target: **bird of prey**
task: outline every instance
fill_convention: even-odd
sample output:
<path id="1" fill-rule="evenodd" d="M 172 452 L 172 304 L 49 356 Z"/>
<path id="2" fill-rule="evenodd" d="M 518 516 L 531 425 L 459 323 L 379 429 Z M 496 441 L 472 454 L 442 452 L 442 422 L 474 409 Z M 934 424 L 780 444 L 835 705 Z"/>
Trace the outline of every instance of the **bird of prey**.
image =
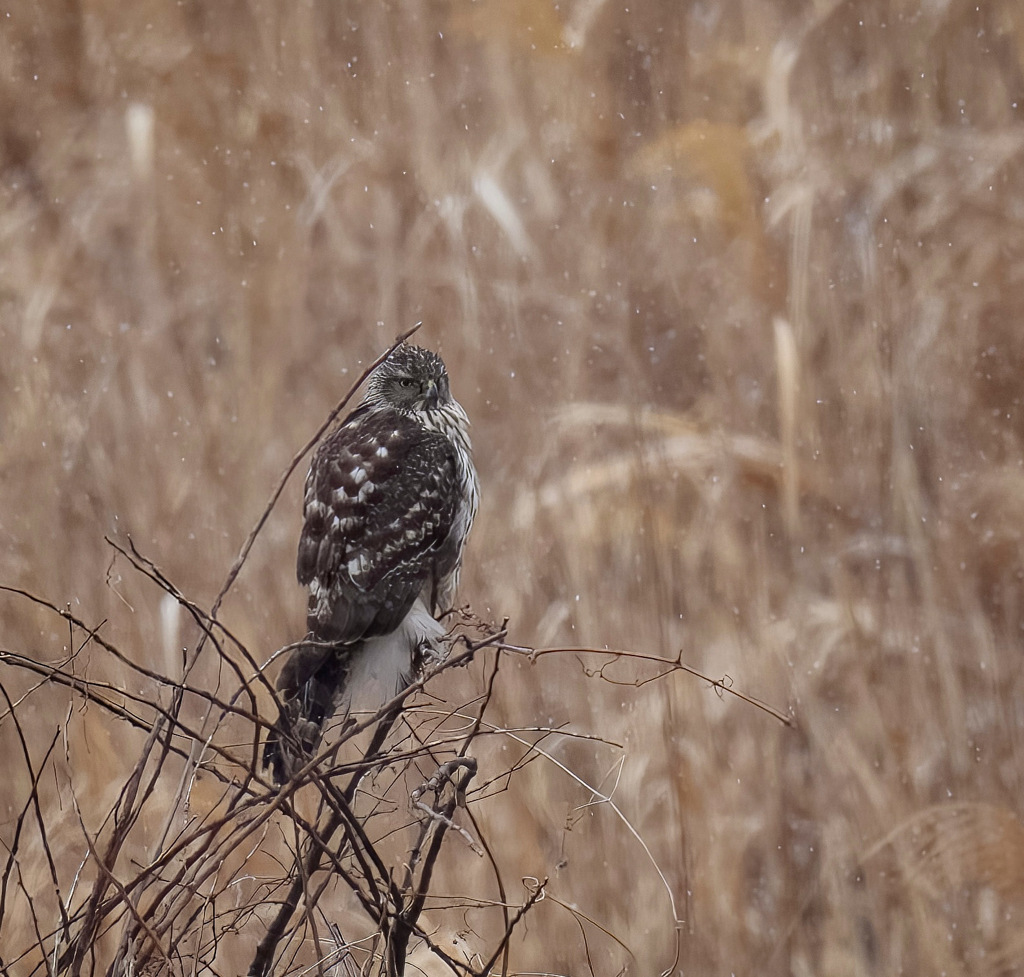
<path id="1" fill-rule="evenodd" d="M 370 375 L 365 399 L 316 450 L 305 484 L 304 523 L 298 543 L 297 576 L 309 590 L 306 639 L 289 655 L 277 684 L 282 704 L 280 719 L 267 738 L 263 759 L 278 783 L 284 783 L 314 755 L 326 723 L 339 707 L 349 711 L 365 689 L 377 685 L 376 709 L 408 684 L 419 656 L 445 633 L 436 617 L 453 607 L 464 546 L 478 507 L 479 487 L 471 452 L 466 412 L 451 395 L 445 364 L 435 352 L 402 343 Z"/>

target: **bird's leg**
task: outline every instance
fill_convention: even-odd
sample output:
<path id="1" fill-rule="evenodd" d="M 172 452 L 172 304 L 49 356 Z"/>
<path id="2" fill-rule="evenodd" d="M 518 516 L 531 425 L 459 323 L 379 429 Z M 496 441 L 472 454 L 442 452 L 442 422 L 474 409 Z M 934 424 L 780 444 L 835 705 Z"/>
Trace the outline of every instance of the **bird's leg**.
<path id="1" fill-rule="evenodd" d="M 431 635 L 423 638 L 416 647 L 416 665 L 419 670 L 428 665 L 438 665 L 444 662 L 448 656 L 450 648 L 446 641 L 444 635 L 438 636 Z"/>

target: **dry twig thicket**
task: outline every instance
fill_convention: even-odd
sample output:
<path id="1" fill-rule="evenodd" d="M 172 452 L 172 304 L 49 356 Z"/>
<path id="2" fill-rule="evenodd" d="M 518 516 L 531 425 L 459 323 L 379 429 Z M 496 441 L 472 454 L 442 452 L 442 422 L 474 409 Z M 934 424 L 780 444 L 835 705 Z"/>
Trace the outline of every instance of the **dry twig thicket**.
<path id="1" fill-rule="evenodd" d="M 30 791 L 14 819 L 0 886 L 0 933 L 7 929 L 0 967 L 30 973 L 176 974 L 218 972 L 225 956 L 251 954 L 250 977 L 296 972 L 406 974 L 410 951 L 433 955 L 451 974 L 509 973 L 510 938 L 532 908 L 546 898 L 547 878 L 524 879 L 527 892 L 519 906 L 509 902 L 509 885 L 472 809 L 479 800 L 503 795 L 521 768 L 544 756 L 590 793 L 585 806 L 608 804 L 649 859 L 672 901 L 674 923 L 681 925 L 668 882 L 647 845 L 607 794 L 584 781 L 546 752 L 549 737 L 571 735 L 558 728 L 502 729 L 487 718 L 503 654 L 535 658 L 568 653 L 598 658 L 597 677 L 629 658 L 657 667 L 649 682 L 681 669 L 703 679 L 699 672 L 677 660 L 600 649 L 523 647 L 507 643 L 507 628 L 488 625 L 463 609 L 449 635 L 449 654 L 372 717 L 351 716 L 331 743 L 287 784 L 277 788 L 259 768 L 268 696 L 280 706 L 262 665 L 216 615 L 294 469 L 352 397 L 355 386 L 287 469 L 208 612 L 189 599 L 132 543 L 106 539 L 117 558 L 148 581 L 165 606 L 187 613 L 198 636 L 194 645 L 183 649 L 179 679 L 148 668 L 104 637 L 105 621 L 91 627 L 74 614 L 26 591 L 0 585 L 4 595 L 43 610 L 67 626 L 66 654 L 58 661 L 0 649 L 0 663 L 30 683 L 15 700 L 1 681 L 5 718 L 15 730 Z M 58 744 L 69 761 L 73 711 L 98 714 L 100 723 L 117 726 L 129 760 L 126 777 L 111 776 L 115 799 L 94 830 L 86 825 L 73 777 L 59 761 Z M 493 893 L 439 893 L 432 883 L 445 836 L 451 831 L 491 867 Z M 461 705 L 410 702 L 443 672 L 468 665 L 488 649 L 494 652 L 481 693 Z M 490 910 L 496 937 L 486 951 L 456 953 L 435 941 L 437 919 L 471 910 Z M 68 691 L 72 709 L 39 758 L 21 721 L 46 686 Z M 51 780 L 74 812 L 82 838 L 77 868 L 70 878 L 56 868 L 65 844 L 42 785 Z M 477 784 L 479 739 L 510 737 L 526 749 L 514 763 L 504 762 Z M 214 691 L 195 681 L 204 652 L 219 676 Z M 23 870 L 41 855 L 49 873 L 41 891 Z M 108 663 L 128 671 L 128 684 L 89 676 Z M 368 735 L 351 760 L 340 756 L 362 733 Z M 559 903 L 581 923 L 603 929 L 576 909 Z M 714 687 L 757 704 L 719 680 Z M 347 895 L 348 915 L 362 918 L 343 927 Z M 760 704 L 786 726 L 790 719 Z"/>
<path id="2" fill-rule="evenodd" d="M 198 637 L 183 649 L 178 678 L 140 664 L 146 653 L 125 653 L 103 635 L 106 620 L 90 627 L 75 614 L 25 590 L 0 585 L 0 592 L 52 614 L 69 628 L 63 657 L 56 659 L 0 649 L 0 662 L 31 683 L 15 698 L 0 684 L 31 790 L 14 820 L 0 887 L 0 929 L 12 918 L 0 966 L 32 973 L 182 974 L 217 971 L 225 956 L 250 954 L 249 977 L 301 972 L 406 974 L 411 947 L 432 955 L 453 974 L 509 973 L 511 936 L 528 912 L 546 897 L 547 878 L 523 880 L 529 890 L 520 906 L 509 904 L 509 885 L 469 806 L 481 798 L 500 796 L 527 762 L 544 755 L 590 793 L 586 805 L 609 804 L 647 857 L 669 896 L 675 930 L 682 925 L 670 885 L 647 846 L 610 797 L 549 756 L 543 743 L 559 728 L 504 729 L 487 720 L 502 653 L 535 658 L 566 653 L 599 658 L 596 678 L 628 658 L 656 668 L 648 682 L 680 670 L 705 678 L 683 661 L 605 649 L 533 649 L 507 643 L 507 628 L 488 625 L 463 609 L 449 636 L 449 655 L 371 717 L 352 716 L 335 740 L 281 789 L 260 772 L 261 743 L 269 729 L 265 700 L 280 703 L 261 663 L 217 615 L 292 474 L 344 409 L 371 370 L 419 327 L 413 327 L 367 367 L 329 417 L 286 467 L 208 612 L 187 597 L 128 537 L 126 545 L 107 537 L 114 556 L 154 586 L 167 616 L 184 611 Z M 99 714 L 100 723 L 117 725 L 125 743 L 140 733 L 139 754 L 116 789 L 95 830 L 87 827 L 73 778 L 54 755 L 61 738 L 69 761 L 73 710 Z M 494 892 L 439 893 L 431 883 L 447 832 L 461 836 L 476 855 L 489 861 Z M 469 664 L 488 648 L 496 651 L 483 692 L 461 704 L 408 705 L 436 674 Z M 491 947 L 455 954 L 431 938 L 440 926 L 427 918 L 489 908 L 500 923 Z M 71 710 L 40 759 L 34 755 L 20 717 L 32 710 L 33 696 L 47 685 L 70 692 Z M 40 787 L 45 778 L 70 800 L 83 840 L 74 877 L 62 879 L 55 855 L 60 843 Z M 521 759 L 503 763 L 477 785 L 479 739 L 510 737 L 527 748 Z M 42 855 L 49 873 L 42 893 L 22 876 L 22 866 Z M 337 919 L 345 902 L 364 916 L 353 937 Z M 89 676 L 107 662 L 128 675 L 122 684 Z M 341 751 L 365 732 L 368 736 L 352 760 L 340 760 Z M 457 809 L 464 810 L 477 836 L 455 820 Z M 757 706 L 722 680 L 711 684 Z M 790 720 L 763 703 L 759 706 L 788 727 Z M 212 691 L 200 677 L 217 675 Z M 299 794 L 310 784 L 317 800 Z M 580 924 L 601 927 L 581 913 Z M 123 686 L 141 682 L 138 693 Z"/>
<path id="3" fill-rule="evenodd" d="M 259 887 L 287 877 L 312 828 L 342 818 L 325 849 L 340 860 L 311 875 L 299 903 L 331 884 L 279 949 L 280 970 L 383 960 L 382 942 L 330 957 L 332 946 L 397 927 L 416 901 L 431 842 L 407 875 L 420 832 L 442 840 L 416 926 L 451 960 L 511 973 L 851 975 L 939 973 L 1001 977 L 1024 970 L 1021 707 L 1024 696 L 1024 426 L 1020 380 L 1024 364 L 1024 15 L 1019 1 L 663 0 L 390 0 L 380 3 L 37 0 L 0 8 L 0 581 L 0 684 L 0 858 L 4 867 L 0 957 L 16 977 L 48 966 L 19 953 L 93 920 L 99 928 L 82 970 L 103 970 L 128 932 L 167 953 L 201 954 L 216 974 L 245 973 L 286 891 Z M 509 636 L 417 690 L 350 804 L 345 793 L 372 742 L 368 728 L 277 806 L 250 770 L 257 725 L 275 711 L 256 667 L 301 633 L 303 600 L 292 576 L 299 480 L 288 481 L 211 623 L 223 579 L 298 447 L 372 357 L 419 320 L 421 342 L 442 351 L 471 420 L 485 499 L 468 551 L 462 597 L 483 620 L 510 621 Z M 792 717 L 792 726 L 680 669 L 684 663 Z M 415 933 L 406 973 L 451 971 Z M 227 858 L 229 838 L 252 827 L 260 834 Z M 359 898 L 388 908 L 375 922 Z"/>

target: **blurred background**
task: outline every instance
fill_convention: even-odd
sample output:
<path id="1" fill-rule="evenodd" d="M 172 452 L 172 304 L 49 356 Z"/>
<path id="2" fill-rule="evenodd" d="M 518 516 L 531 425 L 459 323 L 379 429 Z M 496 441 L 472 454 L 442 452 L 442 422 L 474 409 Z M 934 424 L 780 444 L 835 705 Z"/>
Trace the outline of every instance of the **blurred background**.
<path id="1" fill-rule="evenodd" d="M 559 726 L 609 742 L 561 737 L 477 812 L 507 878 L 550 877 L 549 894 L 512 941 L 516 973 L 1009 974 L 1024 972 L 1024 830 L 1017 818 L 1024 778 L 1022 369 L 1024 344 L 1024 9 L 1017 1 L 481 0 L 354 2 L 23 0 L 0 10 L 0 580 L 70 608 L 150 666 L 174 674 L 190 635 L 103 539 L 132 540 L 191 599 L 208 608 L 282 471 L 367 364 L 418 320 L 417 342 L 441 351 L 471 421 L 484 501 L 464 565 L 462 598 L 524 645 L 610 647 L 681 660 L 793 716 L 793 728 L 678 671 L 651 682 L 651 667 L 564 655 L 502 661 L 494 717 L 511 727 Z M 266 526 L 220 615 L 260 661 L 303 631 L 304 597 L 293 576 L 303 464 Z M 22 721 L 44 750 L 59 724 L 75 732 L 57 762 L 87 821 L 116 800 L 125 733 L 95 709 L 72 709 L 67 691 L 41 687 Z M 45 661 L 61 659 L 69 636 L 52 617 L 7 594 L 0 598 L 0 644 Z M 76 812 L 49 782 L 41 794 L 67 847 L 56 852 L 60 873 L 73 873 L 84 853 Z M 6 845 L 31 785 L 21 765 L 0 787 L 0 837 Z M 463 910 L 433 921 L 471 959 L 486 923 Z M 452 890 L 488 876 L 456 838 L 443 869 Z M 240 973 L 261 928 L 220 955 L 221 973 Z M 26 855 L 20 867 L 28 892 L 46 889 L 50 874 Z M 6 668 L 0 678 L 13 696 L 36 684 Z M 582 786 L 565 769 L 612 795 L 622 818 Z M 11 724 L 0 721 L 0 749 L 20 750 Z M 27 923 L 24 913 L 5 923 L 12 947 Z M 479 687 L 482 671 L 450 680 Z"/>

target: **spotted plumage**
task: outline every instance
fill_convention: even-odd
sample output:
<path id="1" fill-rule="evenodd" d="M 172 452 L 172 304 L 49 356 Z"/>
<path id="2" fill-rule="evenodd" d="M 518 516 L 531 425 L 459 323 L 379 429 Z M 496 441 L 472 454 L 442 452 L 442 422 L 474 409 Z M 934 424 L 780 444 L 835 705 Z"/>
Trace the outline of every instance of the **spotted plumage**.
<path id="1" fill-rule="evenodd" d="M 315 452 L 306 482 L 303 526 L 298 547 L 297 572 L 299 582 L 308 588 L 307 639 L 287 660 L 277 683 L 284 709 L 268 740 L 263 758 L 281 783 L 316 750 L 325 723 L 340 706 L 350 709 L 362 686 L 377 685 L 376 706 L 392 697 L 409 680 L 419 648 L 435 643 L 444 632 L 435 617 L 453 606 L 464 545 L 478 505 L 478 484 L 472 460 L 466 414 L 451 396 L 444 364 L 435 353 L 403 344 L 371 375 L 365 400 Z"/>

